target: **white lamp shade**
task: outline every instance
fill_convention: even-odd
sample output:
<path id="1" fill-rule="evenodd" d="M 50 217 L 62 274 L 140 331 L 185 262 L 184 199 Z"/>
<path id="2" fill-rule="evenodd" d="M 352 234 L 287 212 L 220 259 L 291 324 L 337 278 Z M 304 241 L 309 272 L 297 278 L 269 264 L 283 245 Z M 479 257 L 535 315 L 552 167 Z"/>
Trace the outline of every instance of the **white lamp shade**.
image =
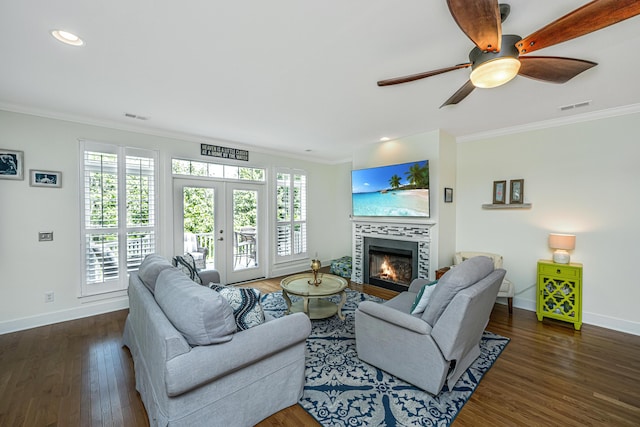
<path id="1" fill-rule="evenodd" d="M 573 250 L 575 248 L 575 244 L 576 236 L 569 234 L 549 234 L 549 247 L 555 249 Z"/>

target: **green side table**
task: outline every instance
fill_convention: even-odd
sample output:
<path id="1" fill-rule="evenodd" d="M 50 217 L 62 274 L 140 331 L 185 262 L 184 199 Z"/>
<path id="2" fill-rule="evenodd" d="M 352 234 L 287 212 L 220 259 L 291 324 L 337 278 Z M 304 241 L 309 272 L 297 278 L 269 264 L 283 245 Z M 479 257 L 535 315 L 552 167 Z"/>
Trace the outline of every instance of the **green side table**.
<path id="1" fill-rule="evenodd" d="M 555 263 L 550 260 L 539 260 L 537 266 L 537 317 L 540 322 L 545 317 L 573 323 L 575 329 L 580 330 L 582 323 L 582 264 L 578 263 L 562 264 Z"/>

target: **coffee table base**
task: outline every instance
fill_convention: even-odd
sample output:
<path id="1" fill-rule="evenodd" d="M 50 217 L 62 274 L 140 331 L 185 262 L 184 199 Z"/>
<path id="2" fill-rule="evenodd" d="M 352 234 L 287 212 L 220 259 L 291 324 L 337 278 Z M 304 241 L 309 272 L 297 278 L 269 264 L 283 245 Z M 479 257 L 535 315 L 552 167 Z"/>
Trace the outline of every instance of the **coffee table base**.
<path id="1" fill-rule="evenodd" d="M 346 292 L 340 292 L 341 300 L 339 304 L 336 304 L 329 300 L 317 297 L 300 296 L 301 299 L 292 303 L 286 290 L 283 295 L 288 307 L 287 314 L 295 312 L 302 312 L 308 315 L 310 319 L 322 319 L 330 317 L 336 314 L 343 321 L 345 318 L 341 310 L 346 300 Z"/>

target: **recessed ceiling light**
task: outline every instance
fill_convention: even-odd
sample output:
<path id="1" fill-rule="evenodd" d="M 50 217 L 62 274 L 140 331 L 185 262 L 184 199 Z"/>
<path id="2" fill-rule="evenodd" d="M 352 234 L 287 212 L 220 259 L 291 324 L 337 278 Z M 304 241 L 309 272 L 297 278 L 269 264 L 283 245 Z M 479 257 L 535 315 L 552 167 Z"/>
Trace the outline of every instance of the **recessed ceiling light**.
<path id="1" fill-rule="evenodd" d="M 382 137 L 378 140 L 381 142 L 385 142 L 390 140 L 390 138 L 388 137 Z"/>
<path id="2" fill-rule="evenodd" d="M 74 34 L 67 31 L 61 30 L 51 30 L 51 35 L 59 41 L 66 44 L 74 46 L 84 46 L 84 41 L 80 37 Z"/>

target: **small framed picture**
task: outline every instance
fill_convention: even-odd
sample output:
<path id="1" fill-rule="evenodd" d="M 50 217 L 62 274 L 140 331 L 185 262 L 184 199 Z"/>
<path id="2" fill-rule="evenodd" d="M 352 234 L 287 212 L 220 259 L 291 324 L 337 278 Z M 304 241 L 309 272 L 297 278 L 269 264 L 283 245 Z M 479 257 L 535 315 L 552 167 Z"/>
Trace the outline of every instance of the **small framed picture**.
<path id="1" fill-rule="evenodd" d="M 452 203 L 453 199 L 453 189 L 451 188 L 444 188 L 444 202 L 447 203 Z"/>
<path id="2" fill-rule="evenodd" d="M 493 204 L 505 204 L 506 188 L 506 179 L 501 181 L 493 181 Z"/>
<path id="3" fill-rule="evenodd" d="M 518 179 L 516 180 L 510 180 L 510 204 L 522 204 L 524 201 L 524 179 Z"/>
<path id="4" fill-rule="evenodd" d="M 23 172 L 23 159 L 24 155 L 22 151 L 9 150 L 5 149 L 0 149 L 0 179 L 7 179 L 22 180 L 24 179 Z"/>
<path id="5" fill-rule="evenodd" d="M 30 177 L 30 186 L 39 187 L 46 187 L 61 188 L 61 172 L 52 171 L 34 170 L 33 169 L 29 171 Z"/>

